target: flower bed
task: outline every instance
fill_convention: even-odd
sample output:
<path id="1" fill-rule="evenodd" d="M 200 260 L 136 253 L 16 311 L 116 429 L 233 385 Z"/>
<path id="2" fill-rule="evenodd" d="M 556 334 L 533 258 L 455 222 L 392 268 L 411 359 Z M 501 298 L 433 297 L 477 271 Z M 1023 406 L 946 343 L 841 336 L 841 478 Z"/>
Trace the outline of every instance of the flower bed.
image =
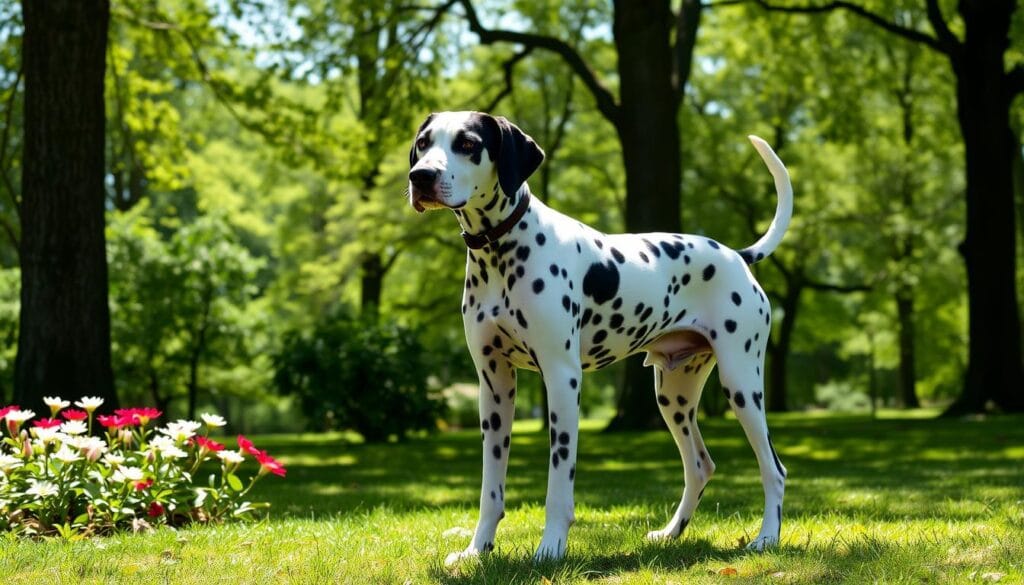
<path id="1" fill-rule="evenodd" d="M 285 467 L 242 435 L 237 435 L 238 450 L 230 450 L 209 436 L 210 431 L 227 424 L 219 415 L 202 414 L 202 422 L 178 420 L 157 428 L 155 422 L 163 413 L 151 408 L 120 409 L 111 415 L 93 415 L 103 400 L 87 397 L 75 402 L 75 410 L 68 401 L 49 397 L 44 400 L 50 409 L 50 417 L 31 421 L 36 413 L 13 406 L 0 408 L 4 437 L 0 447 L 0 530 L 30 537 L 56 535 L 68 538 L 107 534 L 120 530 L 145 530 L 157 525 L 179 525 L 195 522 L 219 522 L 236 518 L 249 518 L 270 504 L 248 501 L 247 496 L 257 480 L 268 474 L 285 476 Z M 259 470 L 245 481 L 239 476 L 239 467 L 248 457 L 259 463 Z M 201 470 L 213 469 L 219 463 L 219 470 L 208 474 L 205 486 L 193 483 Z M 103 437 L 93 434 L 103 429 Z"/>

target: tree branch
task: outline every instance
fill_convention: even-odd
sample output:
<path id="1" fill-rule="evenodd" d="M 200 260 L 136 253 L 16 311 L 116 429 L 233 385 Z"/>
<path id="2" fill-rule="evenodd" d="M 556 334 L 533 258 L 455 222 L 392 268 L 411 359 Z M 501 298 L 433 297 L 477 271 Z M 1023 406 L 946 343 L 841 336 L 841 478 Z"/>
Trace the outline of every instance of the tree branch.
<path id="1" fill-rule="evenodd" d="M 478 35 L 481 43 L 487 45 L 502 42 L 514 43 L 533 48 L 540 48 L 551 51 L 559 55 L 582 81 L 594 97 L 598 108 L 604 117 L 618 127 L 620 116 L 619 107 L 610 91 L 597 79 L 596 75 L 573 47 L 559 39 L 543 35 L 498 29 L 488 29 L 483 27 L 470 0 L 459 0 L 465 11 L 465 16 L 471 31 Z"/>
<path id="2" fill-rule="evenodd" d="M 686 85 L 690 76 L 697 33 L 699 26 L 704 5 L 698 0 L 683 0 L 677 16 L 675 42 L 673 49 L 673 55 L 675 62 L 675 77 L 674 82 L 677 108 L 683 97 Z"/>
<path id="3" fill-rule="evenodd" d="M 936 35 L 939 42 L 943 47 L 943 52 L 952 56 L 959 47 L 961 43 L 950 30 L 946 21 L 942 14 L 940 7 L 937 0 L 926 0 L 926 10 L 928 19 Z"/>
<path id="4" fill-rule="evenodd" d="M 857 4 L 844 0 L 833 0 L 827 3 L 816 5 L 788 6 L 774 5 L 765 0 L 752 0 L 759 6 L 769 11 L 788 13 L 817 14 L 830 12 L 838 10 L 845 10 L 887 31 L 912 42 L 923 44 L 938 52 L 948 55 L 952 55 L 952 47 L 948 47 L 944 41 L 917 30 L 899 25 Z"/>
<path id="5" fill-rule="evenodd" d="M 533 51 L 533 47 L 528 46 L 516 53 L 511 57 L 502 63 L 502 67 L 504 71 L 504 79 L 505 83 L 502 89 L 491 101 L 483 111 L 493 111 L 503 99 L 512 93 L 513 89 L 513 72 L 515 65 Z"/>

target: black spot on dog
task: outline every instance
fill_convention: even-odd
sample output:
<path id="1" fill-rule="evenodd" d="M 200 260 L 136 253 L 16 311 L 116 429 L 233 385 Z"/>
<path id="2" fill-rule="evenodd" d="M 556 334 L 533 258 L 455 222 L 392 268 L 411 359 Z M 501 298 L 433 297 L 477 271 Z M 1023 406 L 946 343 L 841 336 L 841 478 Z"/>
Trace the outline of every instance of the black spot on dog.
<path id="1" fill-rule="evenodd" d="M 673 416 L 673 419 L 676 424 L 680 424 L 685 421 L 685 416 L 682 412 L 676 411 Z"/>
<path id="2" fill-rule="evenodd" d="M 542 233 L 538 233 L 536 236 L 535 240 L 538 245 L 543 246 L 546 240 L 546 236 Z"/>
<path id="3" fill-rule="evenodd" d="M 713 248 L 715 249 L 719 249 L 720 245 L 715 241 L 711 239 L 707 239 L 707 243 Z"/>
<path id="4" fill-rule="evenodd" d="M 570 441 L 570 437 L 567 432 L 563 432 L 558 435 L 558 443 L 561 445 L 568 445 Z"/>
<path id="5" fill-rule="evenodd" d="M 557 451 L 557 454 L 564 460 L 568 459 L 569 453 L 569 449 L 566 447 L 559 447 Z"/>
<path id="6" fill-rule="evenodd" d="M 538 278 L 533 281 L 532 285 L 533 293 L 537 294 L 541 293 L 545 287 L 543 279 Z"/>
<path id="7" fill-rule="evenodd" d="M 610 250 L 613 257 L 617 262 L 621 264 L 625 263 L 625 258 L 623 254 L 613 246 Z"/>
<path id="8" fill-rule="evenodd" d="M 760 410 L 762 409 L 761 401 L 763 396 L 763 392 L 752 392 L 752 398 L 757 409 Z"/>
<path id="9" fill-rule="evenodd" d="M 735 332 L 737 325 L 735 321 L 728 318 L 724 323 L 727 332 L 731 333 Z"/>
<path id="10" fill-rule="evenodd" d="M 703 281 L 709 281 L 714 275 L 716 270 L 714 264 L 709 264 L 703 271 Z"/>
<path id="11" fill-rule="evenodd" d="M 501 459 L 502 451 L 500 446 L 498 445 L 494 445 L 492 452 L 493 456 L 497 459 Z"/>
<path id="12" fill-rule="evenodd" d="M 732 302 L 737 306 L 740 306 L 742 301 L 740 296 L 739 293 L 734 291 L 731 295 Z"/>
<path id="13" fill-rule="evenodd" d="M 490 420 L 491 426 L 494 431 L 498 431 L 501 426 L 501 420 L 500 415 L 496 412 L 491 414 Z"/>
<path id="14" fill-rule="evenodd" d="M 609 321 L 609 325 L 612 329 L 616 329 L 621 327 L 624 319 L 622 314 L 616 313 L 611 316 Z"/>
<path id="15" fill-rule="evenodd" d="M 660 394 L 657 396 L 657 400 L 661 405 L 666 407 L 670 405 L 670 400 L 665 396 Z"/>
<path id="16" fill-rule="evenodd" d="M 552 276 L 557 276 L 559 271 L 558 266 L 555 264 L 551 264 L 549 268 L 550 273 L 551 272 Z"/>
<path id="17" fill-rule="evenodd" d="M 741 391 L 736 391 L 733 400 L 737 407 L 742 408 L 745 406 L 745 399 Z"/>
<path id="18" fill-rule="evenodd" d="M 615 297 L 619 287 L 619 273 L 614 263 L 609 260 L 606 264 L 596 263 L 592 264 L 584 277 L 582 285 L 584 294 L 593 298 L 595 302 L 599 305 Z"/>
<path id="19" fill-rule="evenodd" d="M 687 286 L 691 279 L 690 273 L 689 275 L 688 273 L 683 275 L 681 281 L 682 285 Z"/>
<path id="20" fill-rule="evenodd" d="M 563 295 L 562 300 L 562 305 L 565 311 L 569 313 L 571 305 L 571 301 L 570 299 L 567 295 Z"/>

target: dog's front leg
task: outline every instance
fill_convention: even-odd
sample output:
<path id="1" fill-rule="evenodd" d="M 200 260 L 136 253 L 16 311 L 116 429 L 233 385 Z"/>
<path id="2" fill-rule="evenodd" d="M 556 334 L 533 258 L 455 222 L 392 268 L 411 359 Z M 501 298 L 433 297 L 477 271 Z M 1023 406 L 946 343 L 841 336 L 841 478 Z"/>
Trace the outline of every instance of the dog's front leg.
<path id="1" fill-rule="evenodd" d="M 550 444 L 549 471 L 546 504 L 546 518 L 543 536 L 534 560 L 561 559 L 566 553 L 568 529 L 574 521 L 574 483 L 576 470 L 579 411 L 582 371 L 579 362 L 549 360 L 549 363 L 539 363 L 549 402 Z"/>
<path id="2" fill-rule="evenodd" d="M 446 560 L 446 564 L 452 565 L 464 558 L 476 556 L 493 549 L 497 525 L 504 516 L 505 482 L 510 446 L 516 384 L 515 368 L 491 346 L 486 346 L 478 350 L 473 350 L 473 356 L 480 380 L 479 407 L 483 452 L 483 472 L 480 501 L 480 515 L 471 543 L 464 551 L 450 554 Z"/>

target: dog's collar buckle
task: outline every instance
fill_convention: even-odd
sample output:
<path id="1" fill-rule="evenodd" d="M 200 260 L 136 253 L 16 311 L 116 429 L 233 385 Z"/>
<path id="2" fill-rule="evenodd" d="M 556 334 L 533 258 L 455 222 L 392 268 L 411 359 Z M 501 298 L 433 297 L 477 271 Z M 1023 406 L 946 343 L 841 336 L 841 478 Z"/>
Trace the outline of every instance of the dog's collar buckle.
<path id="1" fill-rule="evenodd" d="M 529 206 L 530 200 L 530 194 L 526 189 L 522 189 L 520 201 L 510 216 L 494 227 L 480 234 L 472 234 L 462 231 L 461 235 L 467 247 L 471 249 L 480 249 L 487 245 L 495 243 L 500 238 L 508 233 L 525 214 Z"/>

